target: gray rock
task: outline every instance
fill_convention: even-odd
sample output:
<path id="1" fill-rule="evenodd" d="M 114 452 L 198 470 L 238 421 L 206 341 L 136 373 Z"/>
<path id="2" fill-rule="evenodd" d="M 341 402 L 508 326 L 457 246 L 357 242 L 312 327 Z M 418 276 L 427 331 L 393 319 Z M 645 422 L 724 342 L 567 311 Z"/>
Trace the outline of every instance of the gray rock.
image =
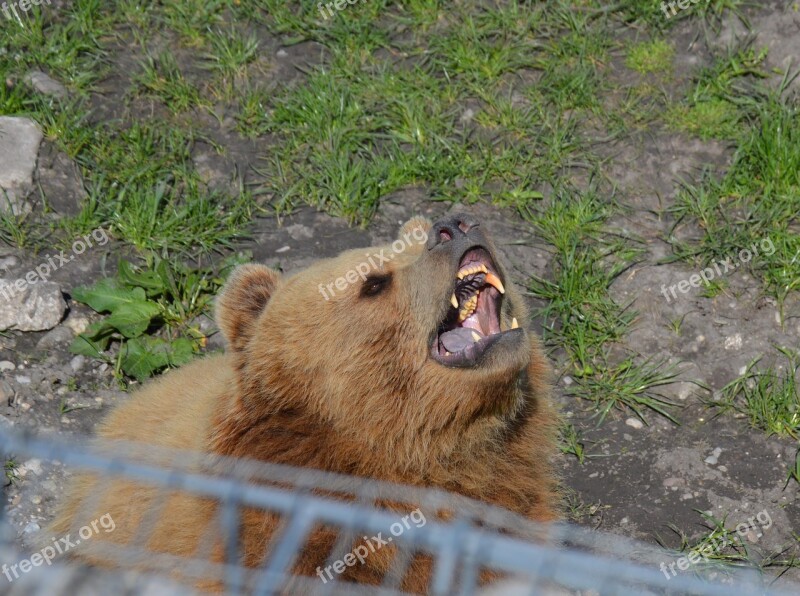
<path id="1" fill-rule="evenodd" d="M 4 405 L 9 403 L 14 396 L 14 390 L 8 382 L 4 381 L 0 381 L 0 405 Z"/>
<path id="2" fill-rule="evenodd" d="M 66 307 L 59 285 L 53 282 L 44 282 L 28 284 L 23 280 L 16 280 L 12 281 L 0 279 L 0 330 L 13 329 L 21 331 L 42 331 L 51 329 L 57 325 L 63 317 Z"/>
<path id="3" fill-rule="evenodd" d="M 33 173 L 36 165 L 39 147 L 43 137 L 42 133 L 37 124 L 29 118 L 0 116 L 0 211 L 11 211 L 16 214 L 23 213 L 31 209 L 24 201 L 33 188 Z"/>
<path id="4" fill-rule="evenodd" d="M 23 531 L 24 531 L 25 534 L 30 534 L 34 533 L 39 532 L 41 528 L 40 527 L 36 522 L 29 522 L 25 527 Z"/>
<path id="5" fill-rule="evenodd" d="M 16 267 L 19 263 L 19 259 L 11 254 L 10 256 L 6 256 L 0 259 L 0 268 L 4 271 L 8 271 Z"/>
<path id="6" fill-rule="evenodd" d="M 8 372 L 13 371 L 16 369 L 16 365 L 12 362 L 7 360 L 2 360 L 4 361 L 0 361 L 0 372 Z"/>
<path id="7" fill-rule="evenodd" d="M 77 373 L 83 369 L 85 365 L 86 360 L 83 355 L 77 355 L 71 359 L 70 366 L 73 372 Z"/>
<path id="8" fill-rule="evenodd" d="M 314 237 L 314 233 L 313 229 L 300 223 L 288 226 L 286 229 L 292 239 L 296 240 L 300 240 L 309 239 Z"/>
<path id="9" fill-rule="evenodd" d="M 44 351 L 52 349 L 59 345 L 71 342 L 74 337 L 73 330 L 66 326 L 59 325 L 43 336 L 37 343 L 37 349 Z"/>
<path id="10" fill-rule="evenodd" d="M 32 86 L 35 90 L 44 95 L 61 98 L 67 96 L 67 90 L 62 84 L 55 80 L 45 73 L 37 70 L 33 70 L 26 74 L 25 78 L 25 82 Z"/>

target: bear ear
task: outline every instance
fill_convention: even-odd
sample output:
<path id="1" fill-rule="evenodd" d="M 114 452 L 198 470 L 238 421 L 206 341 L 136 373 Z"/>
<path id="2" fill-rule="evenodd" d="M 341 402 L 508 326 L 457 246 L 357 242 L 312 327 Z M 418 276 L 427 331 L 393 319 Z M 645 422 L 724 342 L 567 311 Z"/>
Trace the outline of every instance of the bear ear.
<path id="1" fill-rule="evenodd" d="M 413 238 L 418 244 L 424 244 L 427 239 L 427 235 L 432 226 L 432 222 L 428 219 L 422 216 L 418 216 L 410 219 L 403 225 L 400 231 L 400 238 L 403 239 Z"/>
<path id="2" fill-rule="evenodd" d="M 216 308 L 216 322 L 233 350 L 242 350 L 246 345 L 251 335 L 254 324 L 276 289 L 281 276 L 279 273 L 262 265 L 246 264 L 238 267 L 233 271 L 217 299 Z"/>

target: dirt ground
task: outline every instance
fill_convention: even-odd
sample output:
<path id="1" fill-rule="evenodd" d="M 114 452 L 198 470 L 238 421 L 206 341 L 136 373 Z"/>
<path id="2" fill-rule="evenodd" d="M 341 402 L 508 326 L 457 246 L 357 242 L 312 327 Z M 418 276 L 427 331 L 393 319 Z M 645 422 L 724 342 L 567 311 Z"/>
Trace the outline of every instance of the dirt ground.
<path id="1" fill-rule="evenodd" d="M 800 529 L 799 484 L 786 478 L 797 451 L 797 442 L 753 429 L 742 414 L 719 414 L 707 405 L 756 358 L 774 359 L 774 345 L 797 348 L 800 335 L 800 302 L 795 291 L 780 308 L 745 266 L 725 275 L 726 289 L 714 297 L 703 296 L 698 288 L 666 298 L 664 290 L 700 272 L 686 261 L 667 262 L 673 251 L 668 236 L 697 237 L 700 230 L 691 224 L 675 228 L 669 211 L 686 180 L 698 180 L 707 168 L 721 176 L 732 161 L 736 147 L 719 140 L 703 140 L 663 127 L 648 127 L 598 146 L 608 185 L 624 208 L 605 224 L 641 250 L 610 287 L 611 298 L 638 313 L 633 327 L 613 349 L 676 365 L 679 376 L 656 392 L 677 405 L 672 411 L 679 424 L 650 412 L 643 421 L 628 410 L 613 408 L 601 424 L 594 409 L 567 391 L 576 381 L 563 349 L 548 346 L 557 373 L 554 393 L 565 417 L 579 433 L 586 457 L 581 461 L 569 452 L 557 456 L 565 490 L 565 512 L 570 519 L 582 525 L 675 548 L 682 546 L 679 531 L 694 541 L 708 534 L 701 511 L 723 520 L 730 528 L 766 509 L 774 523 L 760 536 L 747 536 L 754 553 L 798 552 L 797 533 Z M 101 316 L 71 297 L 72 290 L 116 273 L 116 257 L 133 253 L 129 246 L 114 242 L 85 253 L 52 275 L 66 297 L 68 310 L 57 328 L 40 332 L 7 331 L 0 336 L 0 428 L 27 428 L 43 434 L 88 435 L 110 408 L 128 398 L 108 364 L 69 352 L 72 337 Z M 477 216 L 496 239 L 516 283 L 527 293 L 534 311 L 545 304 L 528 290 L 530 277 L 548 278 L 552 273 L 553 251 L 513 208 L 484 203 L 461 205 L 432 200 L 424 188 L 406 188 L 383 197 L 374 217 L 365 228 L 352 227 L 347 220 L 304 206 L 281 218 L 260 216 L 247 227 L 251 237 L 236 244 L 237 250 L 252 250 L 253 259 L 290 273 L 344 249 L 386 242 L 409 216 L 421 214 L 433 219 L 451 210 L 465 210 Z M 16 461 L 15 480 L 5 488 L 8 516 L 24 545 L 46 525 L 65 483 L 64 469 L 45 461 Z M 237 135 L 231 118 L 209 119 L 204 124 L 212 141 L 227 148 L 223 156 L 199 142 L 192 158 L 212 183 L 225 187 L 236 170 L 250 183 L 259 179 L 254 170 L 274 139 L 268 134 L 250 141 Z M 769 47 L 769 67 L 784 68 L 800 55 L 800 13 L 793 3 L 767 2 L 746 8 L 757 46 Z M 698 22 L 687 18 L 668 33 L 674 48 L 674 85 L 685 88 L 692 73 L 709 59 L 712 48 L 745 33 L 738 19 L 729 15 L 719 31 L 706 40 Z M 35 184 L 58 201 L 50 207 L 68 214 L 83 196 L 80 174 L 70 158 L 46 137 L 40 148 L 34 175 Z M 292 81 L 321 54 L 313 42 L 285 46 L 268 32 L 259 32 L 262 49 L 276 66 L 270 73 L 278 81 Z M 41 263 L 41 252 L 0 244 L 0 274 L 13 280 Z M 118 88 L 114 73 L 102 81 L 95 118 L 113 114 Z M 632 84 L 630 72 L 622 68 L 608 70 L 620 90 Z M 800 580 L 800 572 L 790 565 L 775 572 L 786 571 L 781 581 Z M 119 53 L 113 72 L 125 70 L 125 54 Z M 207 350 L 221 349 L 220 337 L 211 335 Z M 544 321 L 537 317 L 531 324 L 541 332 Z M 681 320 L 677 333 L 671 322 Z"/>

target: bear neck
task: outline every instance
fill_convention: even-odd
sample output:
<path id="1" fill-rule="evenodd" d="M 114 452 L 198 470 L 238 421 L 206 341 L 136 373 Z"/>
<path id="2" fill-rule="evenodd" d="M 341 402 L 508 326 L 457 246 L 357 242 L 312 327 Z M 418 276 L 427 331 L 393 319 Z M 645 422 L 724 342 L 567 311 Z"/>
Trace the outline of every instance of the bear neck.
<path id="1" fill-rule="evenodd" d="M 268 393 L 262 388 L 242 388 L 226 402 L 231 406 L 217 410 L 211 429 L 211 451 L 221 455 L 246 458 L 418 485 L 436 485 L 453 490 L 460 479 L 469 478 L 468 482 L 475 482 L 474 474 L 482 475 L 482 462 L 493 465 L 510 457 L 509 445 L 517 441 L 534 418 L 536 398 L 524 384 L 514 382 L 502 391 L 509 407 L 489 407 L 474 409 L 468 418 L 450 419 L 448 424 L 435 425 L 424 419 L 413 427 L 408 418 L 390 417 L 365 425 L 333 420 L 296 399 Z"/>

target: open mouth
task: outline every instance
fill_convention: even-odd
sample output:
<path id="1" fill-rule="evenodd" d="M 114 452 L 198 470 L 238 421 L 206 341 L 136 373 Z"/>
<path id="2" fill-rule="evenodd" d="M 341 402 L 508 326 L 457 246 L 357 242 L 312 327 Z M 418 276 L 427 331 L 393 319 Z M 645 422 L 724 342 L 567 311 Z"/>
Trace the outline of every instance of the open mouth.
<path id="1" fill-rule="evenodd" d="M 459 264 L 450 301 L 450 307 L 444 320 L 439 326 L 431 349 L 432 357 L 443 364 L 451 366 L 470 366 L 475 364 L 480 356 L 502 335 L 518 328 L 518 322 L 513 318 L 509 329 L 501 329 L 501 307 L 505 289 L 490 255 L 484 248 L 479 247 L 471 249 L 465 253 Z"/>

